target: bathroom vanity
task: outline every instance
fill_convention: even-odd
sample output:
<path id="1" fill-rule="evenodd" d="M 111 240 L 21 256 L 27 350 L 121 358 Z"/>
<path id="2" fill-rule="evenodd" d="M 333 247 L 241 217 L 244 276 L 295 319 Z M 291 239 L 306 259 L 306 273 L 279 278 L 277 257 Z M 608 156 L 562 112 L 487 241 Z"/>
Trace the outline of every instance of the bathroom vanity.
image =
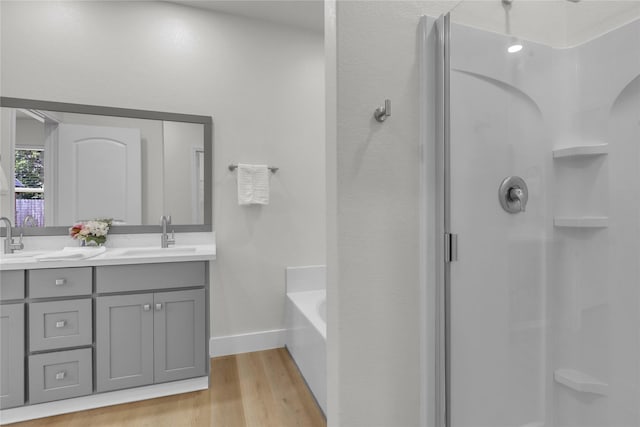
<path id="1" fill-rule="evenodd" d="M 187 248 L 110 248 L 100 255 L 88 259 L 40 261 L 33 255 L 16 253 L 0 259 L 0 392 L 0 422 L 6 423 L 208 388 L 209 380 L 208 330 L 209 320 L 209 262 L 215 259 L 215 245 L 200 245 Z"/>
<path id="2" fill-rule="evenodd" d="M 3 129 L 8 129 L 0 148 L 0 153 L 30 153 L 34 145 L 43 148 L 39 155 L 45 171 L 44 179 L 32 182 L 28 190 L 42 193 L 48 204 L 20 197 L 24 191 L 10 191 L 0 195 L 0 217 L 7 217 L 0 229 L 0 240 L 10 244 L 0 254 L 0 418 L 1 424 L 209 388 L 209 268 L 216 255 L 213 230 L 212 185 L 213 121 L 209 116 L 0 97 Z M 89 256 L 76 256 L 85 249 L 70 248 L 69 227 L 80 218 L 113 218 L 106 250 L 99 248 Z M 14 156 L 2 156 L 2 168 L 13 177 L 17 167 Z M 32 204 L 31 224 L 25 220 L 21 203 Z M 20 135 L 39 135 L 34 144 Z M 177 240 L 168 236 L 179 232 Z"/>

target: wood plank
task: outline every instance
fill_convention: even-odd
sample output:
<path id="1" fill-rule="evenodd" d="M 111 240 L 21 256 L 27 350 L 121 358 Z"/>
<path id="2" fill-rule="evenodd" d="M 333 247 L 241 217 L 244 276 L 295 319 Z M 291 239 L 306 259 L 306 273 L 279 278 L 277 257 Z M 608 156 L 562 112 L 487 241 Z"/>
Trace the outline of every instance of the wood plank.
<path id="1" fill-rule="evenodd" d="M 280 413 L 281 425 L 319 427 L 326 425 L 323 414 L 312 395 L 309 391 L 297 367 L 286 349 L 282 348 L 276 350 L 260 353 L 267 376 L 274 389 L 278 390 L 276 406 Z"/>
<path id="2" fill-rule="evenodd" d="M 212 426 L 229 427 L 292 427 L 296 426 L 313 427 L 326 427 L 326 421 L 287 350 L 283 348 L 267 351 L 220 357 L 211 360 L 211 388 L 207 390 L 101 408 L 13 424 L 12 427 L 84 427 L 89 425 L 93 427 L 121 426 L 134 427 Z"/>
<path id="3" fill-rule="evenodd" d="M 212 360 L 211 367 L 211 377 L 216 380 L 212 382 L 211 393 L 211 417 L 215 422 L 216 425 L 225 426 L 235 426 L 242 427 L 246 426 L 239 380 L 236 357 L 234 356 L 224 356 Z"/>
<path id="4" fill-rule="evenodd" d="M 247 426 L 277 427 L 281 425 L 279 416 L 275 409 L 275 400 L 260 357 L 258 352 L 237 355 L 238 368 L 244 413 L 246 418 Z"/>

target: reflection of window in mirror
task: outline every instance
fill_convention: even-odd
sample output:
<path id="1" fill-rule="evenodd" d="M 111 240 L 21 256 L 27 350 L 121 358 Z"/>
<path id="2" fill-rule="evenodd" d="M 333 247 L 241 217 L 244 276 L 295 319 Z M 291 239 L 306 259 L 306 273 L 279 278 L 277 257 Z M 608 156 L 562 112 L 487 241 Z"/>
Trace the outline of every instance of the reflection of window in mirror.
<path id="1" fill-rule="evenodd" d="M 27 225 L 41 227 L 45 225 L 45 175 L 44 138 L 45 120 L 43 116 L 32 110 L 20 109 L 16 111 L 14 159 L 14 190 L 15 210 L 14 225 L 19 226 Z"/>
<path id="2" fill-rule="evenodd" d="M 16 147 L 15 152 L 15 222 L 16 225 L 24 225 L 26 219 L 30 216 L 34 221 L 25 225 L 31 226 L 36 226 L 40 227 L 44 226 L 44 149 L 27 149 Z"/>

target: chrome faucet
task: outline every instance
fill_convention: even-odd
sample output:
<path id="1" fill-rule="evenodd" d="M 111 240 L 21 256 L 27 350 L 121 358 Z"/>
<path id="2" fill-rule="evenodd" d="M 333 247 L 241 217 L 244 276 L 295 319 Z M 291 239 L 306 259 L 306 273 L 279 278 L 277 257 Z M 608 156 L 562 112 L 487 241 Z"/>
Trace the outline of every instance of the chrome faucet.
<path id="1" fill-rule="evenodd" d="M 167 248 L 171 245 L 175 244 L 175 233 L 172 229 L 172 232 L 171 238 L 169 238 L 167 231 L 167 226 L 171 224 L 171 216 L 164 216 L 164 214 L 161 218 L 162 231 L 161 238 L 161 248 Z"/>
<path id="2" fill-rule="evenodd" d="M 23 220 L 22 227 L 36 227 L 37 225 L 36 219 L 31 215 L 26 215 Z"/>
<path id="3" fill-rule="evenodd" d="M 20 250 L 24 249 L 24 245 L 22 242 L 22 234 L 20 235 L 20 239 L 18 243 L 15 243 L 12 236 L 12 230 L 11 221 L 6 217 L 0 217 L 0 222 L 4 221 L 6 229 L 6 237 L 4 243 L 4 253 L 7 254 L 13 253 L 16 250 Z"/>

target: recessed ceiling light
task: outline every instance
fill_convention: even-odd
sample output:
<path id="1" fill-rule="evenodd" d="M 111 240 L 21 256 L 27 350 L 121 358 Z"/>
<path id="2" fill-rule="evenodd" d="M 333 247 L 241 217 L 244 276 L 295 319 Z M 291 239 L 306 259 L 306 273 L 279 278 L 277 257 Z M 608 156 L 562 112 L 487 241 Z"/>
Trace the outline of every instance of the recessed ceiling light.
<path id="1" fill-rule="evenodd" d="M 515 53 L 520 51 L 523 49 L 523 45 L 519 44 L 514 44 L 510 46 L 509 46 L 507 50 L 510 53 Z"/>

